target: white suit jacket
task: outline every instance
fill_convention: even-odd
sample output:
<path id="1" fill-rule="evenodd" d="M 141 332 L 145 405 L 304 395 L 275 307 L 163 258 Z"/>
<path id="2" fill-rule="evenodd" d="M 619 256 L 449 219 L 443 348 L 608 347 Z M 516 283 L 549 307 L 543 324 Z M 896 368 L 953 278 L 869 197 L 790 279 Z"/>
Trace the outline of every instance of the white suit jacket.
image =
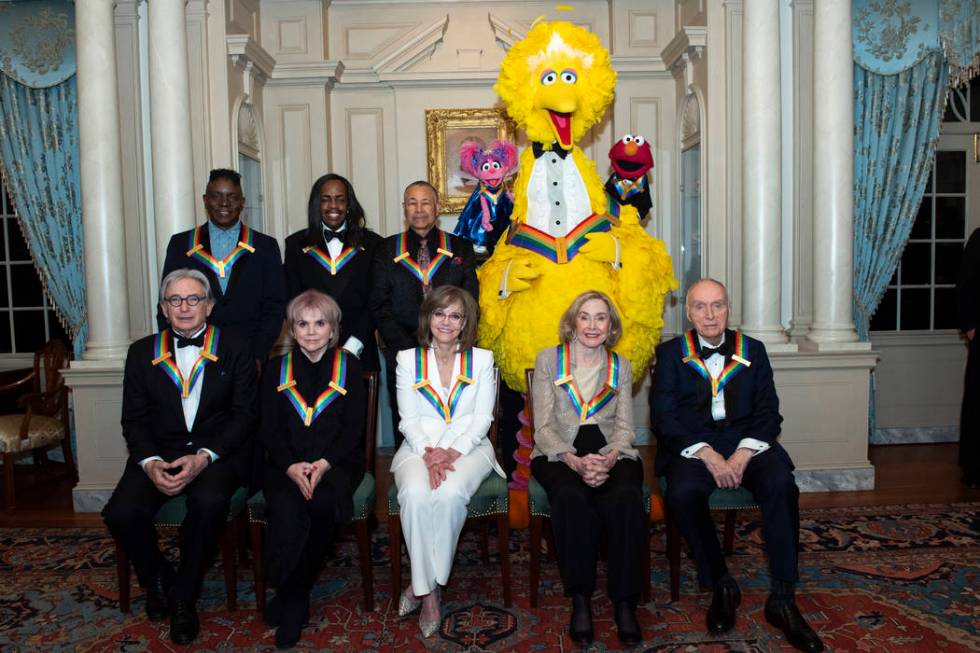
<path id="1" fill-rule="evenodd" d="M 484 456 L 497 474 L 503 477 L 504 473 L 497 461 L 493 447 L 487 435 L 492 422 L 496 388 L 494 383 L 492 351 L 473 347 L 473 382 L 464 388 L 450 422 L 446 422 L 442 414 L 415 388 L 416 349 L 401 350 L 397 355 L 396 385 L 399 414 L 399 429 L 406 438 L 392 460 L 392 472 L 410 458 L 423 456 L 427 447 L 453 448 L 464 456 L 472 453 Z M 426 353 L 428 357 L 428 380 L 446 403 L 451 387 L 445 390 L 441 385 L 434 351 L 430 348 Z M 454 356 L 452 384 L 455 384 L 460 362 L 460 353 Z"/>

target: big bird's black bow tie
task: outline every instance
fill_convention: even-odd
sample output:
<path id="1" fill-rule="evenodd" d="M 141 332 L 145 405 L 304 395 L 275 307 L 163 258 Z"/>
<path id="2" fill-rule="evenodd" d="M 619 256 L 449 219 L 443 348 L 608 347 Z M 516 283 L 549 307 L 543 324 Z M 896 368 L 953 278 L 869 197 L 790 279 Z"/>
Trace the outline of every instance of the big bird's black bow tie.
<path id="1" fill-rule="evenodd" d="M 552 144 L 552 150 L 544 150 L 543 144 L 538 142 L 532 142 L 532 151 L 536 159 L 541 157 L 544 153 L 549 152 L 556 154 L 559 158 L 564 159 L 568 154 L 570 150 L 563 149 L 556 142 Z"/>

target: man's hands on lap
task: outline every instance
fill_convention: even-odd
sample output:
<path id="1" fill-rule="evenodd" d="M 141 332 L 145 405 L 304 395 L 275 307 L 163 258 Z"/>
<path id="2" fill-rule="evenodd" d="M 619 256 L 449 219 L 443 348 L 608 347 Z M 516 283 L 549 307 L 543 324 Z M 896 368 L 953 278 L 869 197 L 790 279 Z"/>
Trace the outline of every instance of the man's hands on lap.
<path id="1" fill-rule="evenodd" d="M 727 459 L 709 446 L 704 446 L 696 452 L 695 456 L 701 459 L 712 475 L 718 487 L 726 489 L 733 489 L 740 486 L 744 472 L 753 455 L 753 450 L 746 448 L 739 448 Z"/>
<path id="2" fill-rule="evenodd" d="M 200 473 L 210 462 L 210 458 L 206 453 L 202 452 L 183 456 L 169 463 L 162 460 L 150 460 L 144 466 L 144 470 L 157 488 L 163 493 L 169 496 L 174 496 L 178 494 L 197 477 Z M 172 473 L 176 469 L 180 470 L 176 473 Z"/>

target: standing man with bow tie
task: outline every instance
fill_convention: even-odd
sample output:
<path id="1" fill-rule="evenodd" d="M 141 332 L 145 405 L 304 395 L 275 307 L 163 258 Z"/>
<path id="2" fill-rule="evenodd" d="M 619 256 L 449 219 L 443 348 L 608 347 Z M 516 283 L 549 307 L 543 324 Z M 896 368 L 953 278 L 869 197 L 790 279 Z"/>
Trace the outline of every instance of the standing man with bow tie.
<path id="1" fill-rule="evenodd" d="M 464 289 L 474 297 L 478 296 L 475 256 L 470 242 L 441 230 L 437 225 L 439 213 L 438 192 L 427 181 L 415 181 L 406 187 L 403 198 L 403 209 L 407 230 L 387 237 L 376 250 L 370 303 L 377 328 L 385 344 L 386 378 L 391 405 L 396 446 L 404 439 L 398 428 L 398 415 L 395 385 L 396 356 L 399 351 L 416 347 L 419 324 L 419 310 L 425 296 L 434 288 L 444 285 L 453 285 Z"/>
<path id="2" fill-rule="evenodd" d="M 195 605 L 201 583 L 226 521 L 231 496 L 240 485 L 239 462 L 256 416 L 256 373 L 251 350 L 246 340 L 206 323 L 214 304 L 210 283 L 202 272 L 184 268 L 168 273 L 160 287 L 160 307 L 169 328 L 135 342 L 129 348 L 123 380 L 122 430 L 130 454 L 121 479 L 102 514 L 111 533 L 133 562 L 141 587 L 146 591 L 146 614 L 152 622 L 171 617 L 170 637 L 174 643 L 185 645 L 197 638 L 199 624 Z M 180 528 L 180 564 L 176 571 L 159 550 L 154 522 L 155 513 L 166 500 L 179 494 L 187 497 L 187 514 Z"/>
<path id="3" fill-rule="evenodd" d="M 365 226 L 365 215 L 351 184 L 346 178 L 332 173 L 321 176 L 312 186 L 308 204 L 308 227 L 289 236 L 285 246 L 285 271 L 288 300 L 309 289 L 319 290 L 333 298 L 340 307 L 343 317 L 340 327 L 339 343 L 342 348 L 358 357 L 363 370 L 381 370 L 375 336 L 375 322 L 370 310 L 369 299 L 372 286 L 373 256 L 382 238 Z"/>
<path id="4" fill-rule="evenodd" d="M 259 367 L 266 359 L 281 330 L 284 317 L 285 287 L 281 254 L 276 240 L 255 230 L 239 219 L 245 204 L 239 172 L 225 169 L 211 170 L 203 200 L 209 221 L 191 230 L 174 235 L 169 243 L 163 269 L 163 277 L 179 267 L 200 270 L 209 280 L 215 299 L 210 324 L 238 332 L 250 342 L 253 357 Z M 161 330 L 166 327 L 165 314 L 158 310 L 158 325 Z"/>
<path id="5" fill-rule="evenodd" d="M 777 440 L 782 422 L 772 371 L 763 343 L 727 327 L 730 307 L 726 287 L 713 279 L 702 279 L 689 288 L 686 301 L 687 315 L 694 329 L 657 347 L 651 402 L 654 432 L 657 436 L 656 474 L 668 478 L 666 501 L 672 516 L 690 546 L 697 564 L 699 583 L 714 590 L 706 621 L 708 632 L 719 635 L 734 627 L 736 610 L 742 597 L 738 586 L 728 571 L 708 506 L 708 497 L 715 488 L 748 488 L 760 506 L 770 569 L 770 592 L 763 612 L 768 622 L 783 631 L 789 643 L 798 649 L 813 652 L 823 650 L 822 642 L 804 619 L 795 603 L 795 587 L 798 581 L 799 491 L 792 473 L 794 465 Z"/>

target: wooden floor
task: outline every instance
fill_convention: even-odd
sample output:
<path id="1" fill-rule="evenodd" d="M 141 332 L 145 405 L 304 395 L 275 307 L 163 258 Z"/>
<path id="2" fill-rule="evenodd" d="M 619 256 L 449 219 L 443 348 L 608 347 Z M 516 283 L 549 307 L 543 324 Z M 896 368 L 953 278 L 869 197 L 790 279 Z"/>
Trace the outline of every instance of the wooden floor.
<path id="1" fill-rule="evenodd" d="M 871 447 L 870 457 L 876 472 L 876 488 L 872 491 L 801 494 L 801 507 L 805 508 L 980 501 L 980 490 L 967 488 L 960 483 L 960 471 L 956 463 L 957 444 L 914 444 Z M 60 527 L 101 525 L 101 517 L 96 513 L 74 513 L 72 507 L 71 486 L 67 481 L 35 475 L 29 468 L 17 469 L 16 496 L 19 509 L 12 513 L 0 511 L 0 527 Z M 392 476 L 388 471 L 392 452 L 381 450 L 377 460 L 378 482 L 376 513 L 380 520 L 384 520 L 385 500 Z M 648 482 L 652 482 L 654 446 L 640 447 Z"/>

